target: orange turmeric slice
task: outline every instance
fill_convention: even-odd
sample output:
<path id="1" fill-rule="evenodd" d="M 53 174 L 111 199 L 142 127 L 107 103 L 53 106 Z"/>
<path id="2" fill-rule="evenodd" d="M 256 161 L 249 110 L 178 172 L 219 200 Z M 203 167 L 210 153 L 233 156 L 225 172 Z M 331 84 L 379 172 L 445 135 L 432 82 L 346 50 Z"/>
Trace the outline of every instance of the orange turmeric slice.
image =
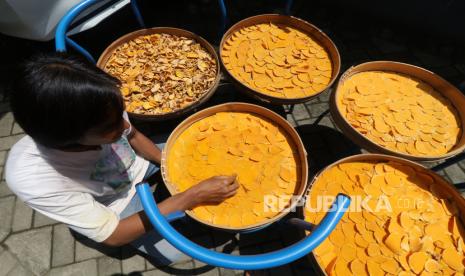
<path id="1" fill-rule="evenodd" d="M 393 252 L 396 254 L 400 254 L 401 252 L 401 243 L 402 235 L 398 233 L 392 233 L 388 235 L 385 241 L 386 246 Z"/>
<path id="2" fill-rule="evenodd" d="M 414 273 L 418 274 L 421 272 L 422 272 L 429 257 L 428 256 L 425 252 L 419 251 L 421 252 L 415 252 L 411 254 L 408 258 L 408 263 L 410 267 Z"/>
<path id="3" fill-rule="evenodd" d="M 464 263 L 463 265 L 464 258 L 463 254 L 460 254 L 455 250 L 451 248 L 446 248 L 442 253 L 442 261 L 448 265 L 451 268 L 458 272 L 463 272 L 464 270 Z"/>

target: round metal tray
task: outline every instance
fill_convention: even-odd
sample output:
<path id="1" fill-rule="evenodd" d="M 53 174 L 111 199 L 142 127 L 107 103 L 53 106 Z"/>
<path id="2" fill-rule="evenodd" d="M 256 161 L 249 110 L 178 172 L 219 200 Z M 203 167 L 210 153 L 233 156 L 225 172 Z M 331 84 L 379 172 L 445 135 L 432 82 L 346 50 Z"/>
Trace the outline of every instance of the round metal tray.
<path id="1" fill-rule="evenodd" d="M 414 168 L 415 170 L 420 171 L 429 175 L 434 179 L 439 188 L 438 190 L 445 195 L 450 196 L 450 200 L 454 202 L 459 210 L 459 217 L 462 222 L 465 222 L 465 200 L 455 188 L 455 187 L 442 177 L 436 173 L 417 163 L 404 158 L 397 157 L 381 154 L 360 154 L 341 159 L 329 165 L 318 173 L 310 182 L 307 194 L 311 193 L 312 186 L 325 171 L 333 167 L 343 163 L 355 162 L 372 161 L 372 162 L 391 161 Z M 308 256 L 311 262 L 315 264 L 315 266 L 319 268 L 318 275 L 328 275 L 312 251 Z"/>
<path id="2" fill-rule="evenodd" d="M 207 50 L 210 55 L 215 59 L 216 67 L 216 77 L 213 84 L 198 100 L 183 108 L 168 113 L 152 115 L 153 114 L 140 114 L 128 112 L 129 116 L 136 119 L 150 121 L 162 121 L 182 116 L 188 112 L 193 111 L 208 100 L 215 92 L 218 86 L 221 77 L 220 68 L 220 62 L 217 54 L 213 46 L 200 36 L 186 30 L 168 27 L 158 27 L 154 28 L 138 30 L 127 34 L 119 38 L 107 47 L 100 57 L 97 62 L 97 66 L 103 70 L 107 62 L 115 49 L 121 45 L 138 37 L 148 35 L 162 33 L 186 37 L 194 40 Z"/>
<path id="3" fill-rule="evenodd" d="M 465 148 L 465 137 L 463 127 L 465 120 L 465 97 L 458 89 L 436 74 L 420 67 L 403 63 L 388 61 L 374 61 L 361 64 L 350 68 L 341 76 L 336 89 L 332 93 L 330 101 L 330 107 L 331 115 L 339 129 L 356 144 L 370 152 L 377 153 L 382 153 L 396 156 L 411 160 L 420 161 L 435 161 L 449 158 L 462 152 Z M 453 149 L 444 155 L 436 156 L 416 156 L 395 151 L 385 148 L 369 139 L 354 128 L 343 116 L 337 103 L 342 93 L 340 88 L 343 83 L 352 76 L 358 73 L 367 71 L 383 71 L 400 73 L 417 78 L 429 84 L 451 102 L 456 109 L 461 122 L 462 133 L 459 140 Z"/>
<path id="4" fill-rule="evenodd" d="M 308 178 L 308 169 L 307 154 L 301 139 L 294 128 L 282 117 L 266 108 L 251 104 L 241 103 L 227 103 L 208 108 L 198 112 L 184 120 L 171 134 L 167 141 L 162 153 L 161 168 L 162 176 L 167 188 L 172 195 L 178 193 L 175 185 L 169 181 L 167 166 L 167 157 L 172 146 L 181 133 L 194 123 L 202 119 L 213 115 L 219 112 L 243 112 L 258 115 L 275 123 L 286 133 L 293 144 L 298 153 L 300 168 L 300 180 L 294 193 L 300 200 L 306 189 Z M 236 227 L 220 227 L 214 224 L 198 219 L 192 211 L 186 211 L 189 216 L 198 221 L 214 228 L 235 232 L 246 232 L 260 229 L 269 225 L 285 216 L 292 208 L 296 206 L 297 201 L 293 200 L 289 208 L 284 209 L 281 213 L 274 217 L 255 224 L 240 228 Z"/>
<path id="5" fill-rule="evenodd" d="M 221 64 L 229 78 L 240 90 L 255 98 L 271 104 L 295 104 L 305 102 L 317 97 L 329 89 L 335 81 L 340 71 L 340 66 L 341 60 L 338 49 L 331 39 L 322 31 L 315 26 L 301 19 L 295 17 L 275 14 L 264 14 L 247 18 L 235 24 L 224 34 L 219 46 Z M 242 28 L 263 23 L 272 23 L 292 27 L 301 31 L 309 35 L 325 48 L 329 55 L 333 67 L 331 79 L 325 89 L 313 95 L 300 98 L 285 98 L 270 96 L 247 86 L 233 76 L 225 67 L 221 55 L 224 43 L 234 33 Z"/>

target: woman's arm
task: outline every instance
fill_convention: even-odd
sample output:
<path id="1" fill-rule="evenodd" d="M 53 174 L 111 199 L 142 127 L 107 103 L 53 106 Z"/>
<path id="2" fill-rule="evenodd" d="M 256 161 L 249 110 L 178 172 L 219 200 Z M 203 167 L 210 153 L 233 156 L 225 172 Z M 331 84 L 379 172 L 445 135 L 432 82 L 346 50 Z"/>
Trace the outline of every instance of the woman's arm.
<path id="1" fill-rule="evenodd" d="M 195 207 L 201 204 L 218 204 L 226 199 L 235 195 L 239 186 L 236 181 L 236 176 L 218 176 L 205 180 L 194 186 L 184 192 L 175 195 L 158 204 L 161 213 L 165 215 L 177 211 L 184 211 Z M 121 246 L 127 244 L 141 236 L 152 228 L 150 223 L 143 210 L 142 211 L 121 220 L 113 233 L 103 243 L 110 246 Z"/>
<path id="2" fill-rule="evenodd" d="M 137 153 L 146 159 L 153 162 L 160 164 L 161 160 L 161 150 L 149 139 L 135 128 L 132 125 L 132 130 L 128 137 L 128 140 L 130 144 Z"/>
<path id="3" fill-rule="evenodd" d="M 106 239 L 103 243 L 110 246 L 121 246 L 127 244 L 136 239 L 153 228 L 152 227 L 148 219 L 146 216 L 144 211 L 141 211 L 126 218 L 121 220 L 120 221 L 117 227 L 110 237 Z M 188 209 L 189 197 L 189 193 L 180 193 L 169 198 L 158 204 L 161 213 L 165 215 L 171 213 L 175 211 L 183 211 Z"/>

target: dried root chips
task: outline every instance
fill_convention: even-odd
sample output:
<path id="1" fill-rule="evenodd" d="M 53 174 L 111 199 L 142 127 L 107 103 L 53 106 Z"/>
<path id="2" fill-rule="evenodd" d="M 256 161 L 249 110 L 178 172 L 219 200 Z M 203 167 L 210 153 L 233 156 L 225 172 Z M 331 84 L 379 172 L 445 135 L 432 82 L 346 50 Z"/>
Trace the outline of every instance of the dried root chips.
<path id="1" fill-rule="evenodd" d="M 167 171 L 169 182 L 176 186 L 177 190 L 181 192 L 205 179 L 218 175 L 228 175 L 237 174 L 237 180 L 240 185 L 237 195 L 216 206 L 204 206 L 196 207 L 193 211 L 196 217 L 206 222 L 225 227 L 243 227 L 254 224 L 275 216 L 281 211 L 278 205 L 266 206 L 272 203 L 264 201 L 265 194 L 274 197 L 289 196 L 293 195 L 300 178 L 299 158 L 297 154 L 293 152 L 294 145 L 287 137 L 283 130 L 275 124 L 263 118 L 251 114 L 236 112 L 221 112 L 197 121 L 180 134 L 168 152 Z"/>
<path id="2" fill-rule="evenodd" d="M 431 176 L 427 170 L 419 170 L 394 162 L 347 162 L 332 167 L 324 171 L 312 187 L 306 210 L 306 219 L 318 225 L 325 213 L 320 211 L 310 212 L 308 208 L 316 208 L 318 196 L 335 196 L 340 191 L 352 197 L 351 207 L 331 234 L 314 252 L 316 258 L 329 275 L 343 276 L 350 275 L 464 275 L 465 232 L 456 206 L 448 195 L 444 194 L 436 181 L 441 181 Z M 352 204 L 361 207 L 355 209 Z M 365 204 L 361 202 L 368 197 Z"/>
<path id="3" fill-rule="evenodd" d="M 117 47 L 105 65 L 104 70 L 117 78 L 122 82 L 121 91 L 125 101 L 127 111 L 139 114 L 163 114 L 173 112 L 188 106 L 203 96 L 214 84 L 217 73 L 217 67 L 216 60 L 195 40 L 184 37 L 168 34 L 153 34 L 138 37 Z"/>
<path id="4" fill-rule="evenodd" d="M 370 71 L 355 74 L 345 81 L 340 88 L 341 93 L 337 103 L 339 109 L 346 120 L 360 133 L 375 143 L 390 150 L 415 156 L 438 156 L 446 153 L 453 149 L 461 135 L 461 123 L 456 110 L 452 104 L 438 92 L 428 84 L 417 79 L 401 74 L 392 72 Z"/>
<path id="5" fill-rule="evenodd" d="M 332 72 L 332 64 L 327 51 L 310 36 L 294 28 L 269 23 L 255 25 L 243 28 L 233 33 L 224 43 L 221 53 L 222 60 L 227 70 L 237 79 L 250 88 L 264 94 L 280 98 L 301 98 L 313 95 L 325 89 L 331 80 Z"/>

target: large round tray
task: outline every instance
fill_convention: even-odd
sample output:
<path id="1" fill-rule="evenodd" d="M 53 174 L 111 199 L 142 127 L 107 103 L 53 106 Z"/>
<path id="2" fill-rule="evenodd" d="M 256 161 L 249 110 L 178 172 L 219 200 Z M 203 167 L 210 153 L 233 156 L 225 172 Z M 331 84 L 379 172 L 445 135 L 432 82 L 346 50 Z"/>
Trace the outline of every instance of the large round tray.
<path id="1" fill-rule="evenodd" d="M 220 50 L 220 59 L 223 67 L 230 80 L 242 91 L 255 98 L 271 104 L 293 104 L 305 102 L 319 96 L 330 88 L 339 74 L 341 61 L 338 49 L 331 39 L 322 31 L 315 26 L 301 19 L 289 16 L 274 14 L 264 14 L 247 18 L 233 25 L 224 35 L 220 43 L 219 52 Z M 319 42 L 328 52 L 333 67 L 331 79 L 326 88 L 313 95 L 300 98 L 285 98 L 270 96 L 247 86 L 232 75 L 225 67 L 221 55 L 224 44 L 231 35 L 242 28 L 262 23 L 272 23 L 292 27 L 306 33 Z"/>
<path id="2" fill-rule="evenodd" d="M 330 107 L 331 115 L 337 126 L 345 135 L 362 148 L 374 153 L 383 153 L 417 161 L 435 161 L 445 159 L 456 155 L 465 149 L 465 136 L 463 132 L 463 128 L 465 120 L 465 97 L 458 89 L 436 74 L 420 67 L 404 63 L 388 61 L 374 61 L 361 64 L 350 68 L 341 76 L 336 89 L 332 93 L 330 101 Z M 369 139 L 356 130 L 343 116 L 338 105 L 338 99 L 342 96 L 341 85 L 352 76 L 358 73 L 367 71 L 384 71 L 400 73 L 417 78 L 429 84 L 451 102 L 457 111 L 461 122 L 462 133 L 459 140 L 453 149 L 444 155 L 436 156 L 416 156 L 398 152 L 385 148 Z"/>
<path id="3" fill-rule="evenodd" d="M 193 111 L 208 100 L 213 95 L 217 88 L 220 80 L 220 64 L 218 56 L 213 46 L 200 36 L 186 30 L 168 27 L 157 27 L 154 28 L 138 30 L 127 34 L 119 38 L 107 47 L 100 57 L 97 62 L 97 66 L 103 69 L 114 51 L 117 47 L 140 36 L 162 33 L 175 35 L 177 36 L 181 36 L 192 39 L 198 42 L 202 47 L 206 49 L 211 56 L 215 59 L 216 67 L 216 77 L 214 83 L 198 100 L 183 108 L 167 113 L 154 115 L 150 114 L 146 115 L 129 112 L 127 113 L 133 118 L 149 121 L 162 121 L 178 117 L 188 112 Z"/>
<path id="4" fill-rule="evenodd" d="M 343 163 L 354 162 L 373 161 L 377 162 L 384 161 L 393 161 L 413 168 L 418 171 L 421 171 L 429 175 L 434 179 L 436 184 L 439 186 L 437 190 L 442 194 L 448 196 L 451 202 L 454 202 L 459 211 L 459 217 L 462 222 L 465 222 L 465 200 L 453 185 L 436 173 L 417 163 L 403 158 L 380 154 L 360 154 L 341 159 L 329 165 L 318 173 L 310 182 L 307 194 L 311 193 L 312 186 L 325 171 L 333 167 Z M 316 258 L 313 252 L 307 256 L 309 256 L 311 262 L 315 264 L 319 269 L 318 274 L 321 275 L 328 275 L 325 271 L 324 267 L 320 264 L 318 258 Z"/>
<path id="5" fill-rule="evenodd" d="M 194 123 L 202 119 L 220 112 L 243 112 L 258 115 L 275 123 L 283 130 L 285 131 L 297 151 L 299 159 L 298 163 L 300 168 L 300 181 L 297 185 L 294 195 L 300 199 L 304 193 L 306 189 L 308 178 L 308 170 L 307 155 L 302 142 L 299 136 L 293 127 L 279 115 L 265 108 L 256 105 L 243 103 L 227 103 L 208 108 L 198 112 L 184 120 L 171 134 L 163 150 L 161 164 L 161 170 L 163 178 L 169 192 L 173 195 L 178 193 L 175 185 L 169 181 L 167 166 L 167 157 L 174 143 L 181 133 Z M 198 219 L 192 211 L 186 211 L 189 216 L 198 221 L 214 228 L 236 232 L 244 232 L 256 230 L 265 227 L 282 218 L 298 203 L 297 200 L 293 200 L 288 208 L 284 209 L 281 213 L 274 217 L 255 224 L 240 228 L 234 227 L 223 227 Z"/>

